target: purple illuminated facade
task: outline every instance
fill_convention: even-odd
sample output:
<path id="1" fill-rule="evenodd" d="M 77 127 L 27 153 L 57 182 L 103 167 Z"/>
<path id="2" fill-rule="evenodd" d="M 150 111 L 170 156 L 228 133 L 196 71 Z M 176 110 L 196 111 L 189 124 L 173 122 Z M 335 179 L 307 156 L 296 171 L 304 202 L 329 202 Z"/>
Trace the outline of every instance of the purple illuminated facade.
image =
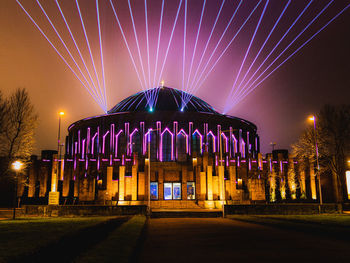
<path id="1" fill-rule="evenodd" d="M 268 153 L 265 159 L 259 151 L 259 139 L 256 126 L 251 122 L 238 118 L 220 114 L 204 101 L 194 96 L 172 88 L 162 87 L 133 95 L 120 102 L 106 114 L 81 120 L 70 125 L 66 143 L 65 155 L 59 158 L 53 157 L 35 161 L 29 170 L 27 191 L 24 185 L 19 186 L 20 196 L 30 197 L 47 198 L 49 192 L 59 192 L 61 204 L 84 203 L 122 205 L 148 205 L 149 200 L 152 208 L 220 208 L 224 202 L 228 204 L 242 204 L 256 202 L 277 201 L 287 199 L 317 199 L 316 183 L 311 163 L 302 166 L 294 159 L 289 157 L 288 153 L 275 151 L 273 155 Z M 188 103 L 184 104 L 183 98 L 187 98 Z"/>

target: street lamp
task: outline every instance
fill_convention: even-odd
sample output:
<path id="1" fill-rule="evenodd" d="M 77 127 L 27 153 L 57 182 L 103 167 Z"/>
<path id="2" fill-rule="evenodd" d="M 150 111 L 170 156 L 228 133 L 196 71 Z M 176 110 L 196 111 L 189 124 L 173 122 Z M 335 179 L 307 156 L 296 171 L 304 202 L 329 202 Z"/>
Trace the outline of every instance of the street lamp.
<path id="1" fill-rule="evenodd" d="M 21 170 L 23 163 L 17 160 L 18 161 L 16 161 L 12 163 L 12 167 L 15 172 L 15 183 L 14 196 L 13 213 L 13 220 L 15 220 L 16 209 L 17 203 L 17 192 L 18 176 L 18 172 Z"/>
<path id="2" fill-rule="evenodd" d="M 61 119 L 64 114 L 65 114 L 62 110 L 61 112 L 59 112 L 58 128 L 58 138 L 57 143 L 58 141 L 57 147 L 57 151 L 59 155 L 58 157 L 60 157 L 61 153 L 60 152 L 60 133 Z"/>
<path id="3" fill-rule="evenodd" d="M 321 183 L 320 176 L 319 156 L 318 148 L 317 135 L 316 118 L 317 117 L 313 115 L 308 118 L 311 121 L 313 121 L 314 127 L 314 131 L 315 149 L 316 157 L 317 173 L 316 175 L 318 179 L 318 184 L 320 200 L 320 205 L 322 205 L 323 204 L 322 195 Z"/>

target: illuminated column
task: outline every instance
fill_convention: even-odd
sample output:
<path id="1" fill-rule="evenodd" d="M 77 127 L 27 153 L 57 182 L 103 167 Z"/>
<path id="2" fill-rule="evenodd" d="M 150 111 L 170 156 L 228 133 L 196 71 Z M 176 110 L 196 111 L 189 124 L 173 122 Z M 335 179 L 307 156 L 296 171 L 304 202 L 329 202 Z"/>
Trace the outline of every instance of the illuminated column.
<path id="1" fill-rule="evenodd" d="M 218 166 L 218 175 L 219 179 L 218 177 L 219 190 L 220 200 L 224 200 L 224 184 L 222 183 L 224 179 L 224 168 L 226 168 L 222 165 Z"/>
<path id="2" fill-rule="evenodd" d="M 137 199 L 137 166 L 132 166 L 132 170 L 131 187 L 131 199 L 132 201 L 136 201 Z"/>
<path id="3" fill-rule="evenodd" d="M 58 177 L 58 165 L 57 154 L 54 154 L 53 157 L 52 162 L 52 166 L 51 183 L 51 192 L 55 192 L 57 191 Z"/>
<path id="4" fill-rule="evenodd" d="M 212 166 L 207 166 L 207 199 L 208 201 L 212 201 L 213 199 L 213 180 L 212 175 L 213 171 Z"/>
<path id="5" fill-rule="evenodd" d="M 124 201 L 125 191 L 125 166 L 120 166 L 119 169 L 119 201 Z"/>
<path id="6" fill-rule="evenodd" d="M 200 200 L 205 200 L 206 198 L 206 191 L 207 193 L 206 189 L 207 187 L 206 180 L 206 172 L 200 172 Z"/>
<path id="7" fill-rule="evenodd" d="M 301 198 L 306 199 L 306 182 L 305 169 L 303 164 L 299 164 L 299 168 L 300 182 Z"/>
<path id="8" fill-rule="evenodd" d="M 296 199 L 296 183 L 295 176 L 296 178 L 294 162 L 293 158 L 289 158 L 288 173 L 288 184 L 292 199 Z"/>
<path id="9" fill-rule="evenodd" d="M 112 166 L 108 166 L 107 168 L 106 183 L 106 200 L 111 200 L 112 198 L 113 190 L 112 188 L 113 184 L 112 186 L 113 172 L 113 168 Z"/>
<path id="10" fill-rule="evenodd" d="M 145 177 L 145 173 L 143 172 L 139 172 L 138 177 L 138 200 L 146 200 L 145 195 L 145 188 L 146 184 Z"/>
<path id="11" fill-rule="evenodd" d="M 311 195 L 312 199 L 316 200 L 317 199 L 316 186 L 316 181 L 315 174 L 314 163 L 309 160 L 310 174 L 310 179 Z"/>

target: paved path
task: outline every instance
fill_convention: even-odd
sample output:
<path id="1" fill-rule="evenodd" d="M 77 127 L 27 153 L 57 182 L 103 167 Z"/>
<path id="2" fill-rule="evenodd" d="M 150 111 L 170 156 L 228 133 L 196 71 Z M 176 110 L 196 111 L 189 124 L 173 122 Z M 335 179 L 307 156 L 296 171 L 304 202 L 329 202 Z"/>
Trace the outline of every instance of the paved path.
<path id="1" fill-rule="evenodd" d="M 212 218 L 161 218 L 159 219 L 150 219 L 148 227 L 146 240 L 141 254 L 139 259 L 141 263 L 150 262 L 155 263 L 160 262 L 164 263 L 181 262 L 198 262 L 202 263 L 206 262 L 217 263 L 223 262 L 227 263 L 232 262 L 278 262 L 282 263 L 287 262 L 350 262 L 350 243 L 342 242 L 308 234 L 243 222 L 228 219 Z"/>

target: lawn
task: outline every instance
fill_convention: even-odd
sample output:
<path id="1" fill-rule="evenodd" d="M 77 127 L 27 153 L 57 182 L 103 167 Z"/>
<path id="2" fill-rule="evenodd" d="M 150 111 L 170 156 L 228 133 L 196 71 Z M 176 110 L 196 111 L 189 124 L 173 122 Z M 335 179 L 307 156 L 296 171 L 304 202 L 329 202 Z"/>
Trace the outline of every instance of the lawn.
<path id="1" fill-rule="evenodd" d="M 0 262 L 6 262 L 8 258 L 12 258 L 21 255 L 30 253 L 42 247 L 59 239 L 66 234 L 91 226 L 101 223 L 110 219 L 112 217 L 84 217 L 80 218 L 31 218 L 29 219 L 23 218 L 15 220 L 4 220 L 0 221 Z"/>
<path id="2" fill-rule="evenodd" d="M 112 232 L 110 234 L 107 238 L 95 246 L 95 247 L 79 257 L 76 262 L 80 263 L 99 262 L 112 262 L 125 263 L 129 262 L 131 257 L 131 253 L 134 252 L 137 247 L 140 236 L 146 220 L 145 216 L 136 216 L 131 219 Z"/>
<path id="3" fill-rule="evenodd" d="M 289 222 L 294 223 L 299 223 L 317 225 L 321 226 L 344 227 L 350 227 L 350 216 L 345 214 L 322 214 L 320 215 L 233 215 L 227 216 L 233 219 L 262 222 L 276 222 L 281 221 L 285 223 Z"/>

